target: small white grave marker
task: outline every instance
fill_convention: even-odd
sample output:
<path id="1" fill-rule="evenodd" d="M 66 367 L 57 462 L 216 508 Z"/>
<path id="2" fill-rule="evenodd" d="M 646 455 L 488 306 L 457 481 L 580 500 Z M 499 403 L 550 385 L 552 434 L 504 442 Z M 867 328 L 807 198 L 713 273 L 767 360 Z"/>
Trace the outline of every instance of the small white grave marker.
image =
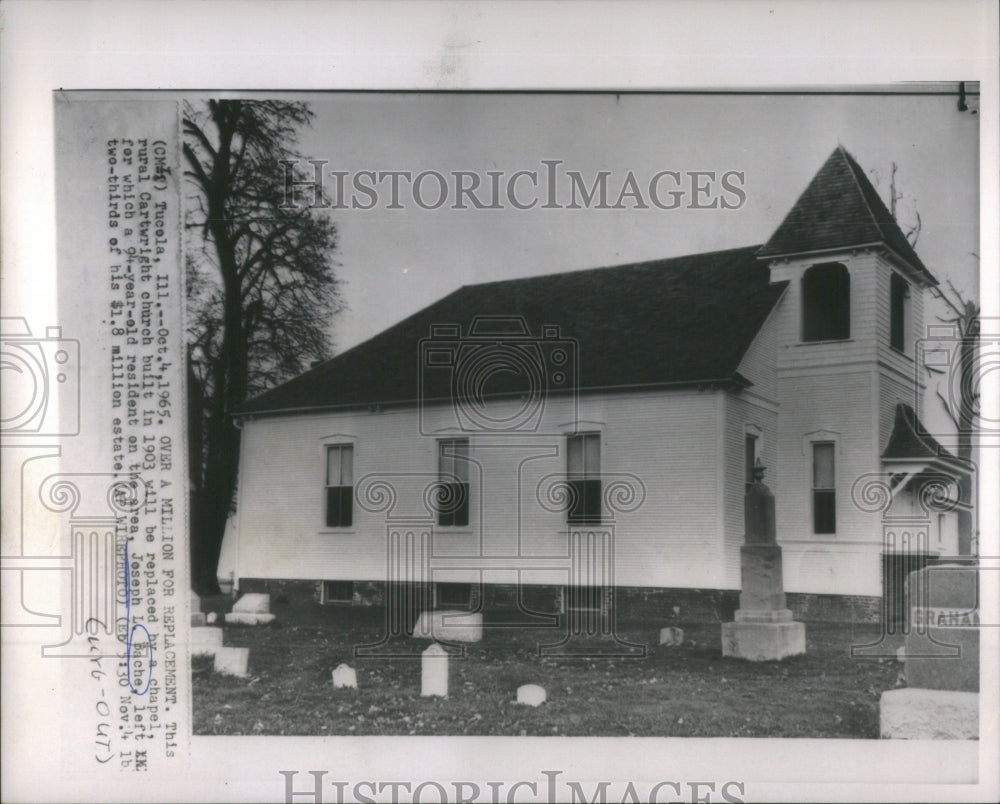
<path id="1" fill-rule="evenodd" d="M 333 670 L 332 675 L 333 686 L 336 688 L 357 688 L 357 679 L 356 672 L 353 668 L 343 663 Z"/>
<path id="2" fill-rule="evenodd" d="M 244 678 L 248 675 L 249 648 L 233 647 L 221 647 L 216 650 L 215 655 L 214 669 L 217 673 Z"/>
<path id="3" fill-rule="evenodd" d="M 432 643 L 422 654 L 421 696 L 435 696 L 448 697 L 448 663 L 449 659 L 447 650 L 438 643 Z"/>
<path id="4" fill-rule="evenodd" d="M 190 649 L 193 656 L 207 655 L 211 656 L 215 654 L 217 650 L 221 648 L 223 643 L 223 633 L 222 628 L 206 627 L 192 627 L 189 632 L 190 636 Z"/>
<path id="5" fill-rule="evenodd" d="M 547 697 L 545 688 L 531 683 L 518 688 L 517 693 L 517 703 L 536 707 L 545 702 Z"/>

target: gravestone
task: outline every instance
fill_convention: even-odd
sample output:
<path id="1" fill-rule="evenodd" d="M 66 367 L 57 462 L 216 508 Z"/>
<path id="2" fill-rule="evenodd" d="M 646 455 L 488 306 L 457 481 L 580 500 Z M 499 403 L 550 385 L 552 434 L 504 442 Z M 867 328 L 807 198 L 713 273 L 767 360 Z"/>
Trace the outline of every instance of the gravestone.
<path id="1" fill-rule="evenodd" d="M 357 688 L 357 680 L 356 671 L 348 665 L 342 663 L 332 671 L 332 679 L 334 688 Z"/>
<path id="2" fill-rule="evenodd" d="M 906 661 L 907 685 L 911 687 L 972 692 L 979 692 L 979 662 L 980 654 L 979 635 L 978 572 L 977 567 L 949 564 L 930 566 L 910 574 L 907 580 L 906 591 L 910 627 L 904 642 L 904 654 Z"/>
<path id="3" fill-rule="evenodd" d="M 222 647 L 223 641 L 223 633 L 221 628 L 204 626 L 206 627 L 191 627 L 189 641 L 191 656 L 214 656 L 218 649 Z"/>
<path id="4" fill-rule="evenodd" d="M 421 697 L 433 696 L 448 697 L 449 668 L 449 658 L 447 650 L 442 646 L 435 642 L 428 647 L 422 654 Z"/>
<path id="5" fill-rule="evenodd" d="M 231 612 L 225 614 L 225 623 L 236 625 L 257 625 L 268 624 L 275 620 L 275 615 L 270 613 L 270 595 L 261 593 L 247 593 L 240 597 L 234 604 Z"/>
<path id="6" fill-rule="evenodd" d="M 218 674 L 229 675 L 244 678 L 248 676 L 248 670 L 249 648 L 239 647 L 220 647 L 215 651 L 214 669 Z"/>
<path id="7" fill-rule="evenodd" d="M 262 614 L 270 612 L 270 594 L 248 593 L 240 597 L 234 604 L 232 608 L 233 612 L 257 614 Z"/>
<path id="8" fill-rule="evenodd" d="M 483 633 L 483 625 L 482 614 L 478 612 L 474 613 L 452 610 L 436 610 L 430 611 L 424 610 L 419 616 L 413 630 L 413 637 L 424 638 L 448 642 L 476 642 L 481 641 Z"/>
<path id="9" fill-rule="evenodd" d="M 679 646 L 683 643 L 684 633 L 682 629 L 673 626 L 665 627 L 660 630 L 659 644 L 669 646 Z"/>
<path id="10" fill-rule="evenodd" d="M 533 684 L 527 684 L 518 688 L 517 693 L 517 703 L 537 707 L 546 701 L 546 691 L 543 687 Z"/>
<path id="11" fill-rule="evenodd" d="M 764 468 L 759 458 L 754 470 L 754 481 L 745 495 L 745 543 L 741 548 L 741 588 L 739 609 L 735 613 L 735 621 L 722 624 L 722 655 L 757 661 L 774 660 L 805 653 L 805 624 L 792 620 L 792 613 L 787 607 L 783 589 L 782 550 L 776 542 L 774 496 L 763 482 Z"/>
<path id="12" fill-rule="evenodd" d="M 902 651 L 907 687 L 884 692 L 880 701 L 880 730 L 882 738 L 920 739 L 978 739 L 978 726 L 980 658 L 979 629 L 978 568 L 974 566 L 947 564 L 929 566 L 910 574 L 905 585 L 909 626 Z"/>

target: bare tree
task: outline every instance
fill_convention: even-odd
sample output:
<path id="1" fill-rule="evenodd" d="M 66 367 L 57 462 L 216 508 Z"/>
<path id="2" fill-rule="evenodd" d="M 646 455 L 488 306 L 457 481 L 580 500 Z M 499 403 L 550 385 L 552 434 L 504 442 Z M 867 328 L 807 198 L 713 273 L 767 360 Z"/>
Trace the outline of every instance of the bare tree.
<path id="1" fill-rule="evenodd" d="M 959 479 L 959 501 L 964 504 L 958 508 L 959 554 L 966 555 L 973 553 L 973 517 L 970 507 L 972 499 L 973 473 L 973 436 L 980 410 L 979 373 L 980 309 L 977 303 L 963 296 L 950 280 L 946 280 L 946 289 L 936 289 L 935 294 L 946 306 L 950 314 L 937 316 L 938 320 L 953 325 L 957 336 L 957 362 L 948 370 L 933 366 L 924 366 L 931 373 L 947 376 L 952 391 L 956 393 L 943 394 L 939 386 L 935 392 L 957 432 L 957 455 L 971 470 Z"/>
<path id="2" fill-rule="evenodd" d="M 332 316 L 342 308 L 332 257 L 336 244 L 336 228 L 323 210 L 304 206 L 284 206 L 285 178 L 283 161 L 297 161 L 297 133 L 313 119 L 307 104 L 275 101 L 212 100 L 200 105 L 186 104 L 183 123 L 185 174 L 189 187 L 187 220 L 188 328 L 191 394 L 192 586 L 201 594 L 218 592 L 217 569 L 226 522 L 233 509 L 241 437 L 231 412 L 244 401 L 330 355 L 329 330 Z"/>

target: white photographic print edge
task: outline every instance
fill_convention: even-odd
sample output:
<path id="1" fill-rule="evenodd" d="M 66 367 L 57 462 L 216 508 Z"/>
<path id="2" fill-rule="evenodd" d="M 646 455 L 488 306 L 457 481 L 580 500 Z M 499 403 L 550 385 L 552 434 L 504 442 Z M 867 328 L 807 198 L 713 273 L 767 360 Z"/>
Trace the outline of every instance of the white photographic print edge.
<path id="1" fill-rule="evenodd" d="M 100 364 L 72 365 L 75 321 L 87 321 L 89 301 L 112 291 L 86 287 L 82 276 L 64 277 L 66 259 L 96 262 L 95 243 L 107 233 L 73 228 L 96 211 L 73 204 L 76 196 L 103 204 L 110 190 L 57 170 L 74 142 L 82 153 L 95 153 L 84 132 L 57 127 L 61 108 L 103 106 L 136 129 L 156 119 L 174 138 L 166 165 L 183 171 L 182 101 L 246 97 L 308 102 L 317 117 L 298 143 L 303 156 L 323 161 L 324 189 L 333 196 L 328 212 L 337 227 L 336 275 L 347 307 L 332 333 L 337 355 L 349 350 L 464 287 L 767 245 L 799 197 L 833 155 L 850 176 L 856 164 L 888 208 L 898 192 L 899 216 L 912 228 L 918 211 L 923 228 L 915 251 L 946 288 L 945 277 L 967 296 L 977 291 L 983 320 L 996 320 L 996 15 L 985 4 L 928 5 L 903 20 L 895 3 L 850 6 L 850 14 L 820 4 L 710 4 L 708 12 L 668 4 L 612 14 L 588 4 L 589 24 L 568 21 L 548 5 L 536 7 L 544 23 L 530 30 L 516 5 L 389 7 L 400 19 L 349 4 L 290 4 L 284 25 L 276 25 L 254 3 L 237 15 L 232 4 L 184 4 L 182 13 L 155 4 L 48 4 L 51 16 L 18 2 L 5 6 L 3 107 L 3 318 L 22 318 L 48 378 L 66 374 L 45 360 L 64 354 L 87 389 L 86 374 L 113 371 L 110 332 Z M 14 800 L 988 800 L 996 797 L 995 683 L 981 684 L 981 740 L 793 739 L 698 732 L 684 704 L 670 705 L 670 673 L 682 674 L 687 649 L 701 674 L 721 672 L 727 665 L 721 654 L 713 670 L 707 652 L 722 647 L 722 622 L 683 621 L 689 644 L 700 628 L 713 645 L 658 645 L 659 628 L 688 617 L 689 602 L 661 601 L 650 620 L 649 657 L 663 661 L 657 713 L 679 709 L 667 728 L 629 738 L 612 719 L 587 738 L 571 727 L 571 687 L 555 660 L 538 678 L 506 679 L 516 730 L 487 732 L 464 725 L 430 727 L 414 736 L 379 736 L 374 698 L 353 715 L 364 738 L 347 731 L 280 737 L 281 725 L 254 732 L 254 721 L 230 730 L 195 727 L 188 680 L 179 685 L 176 756 L 159 755 L 157 766 L 139 769 L 118 733 L 122 697 L 133 727 L 145 670 L 167 671 L 161 664 L 126 668 L 124 692 L 107 687 L 109 717 L 102 719 L 101 684 L 82 655 L 53 662 L 39 648 L 52 643 L 37 634 L 71 627 L 61 580 L 73 575 L 74 563 L 62 558 L 48 565 L 38 555 L 57 555 L 68 519 L 8 523 L 25 501 L 7 496 L 28 474 L 18 470 L 8 484 L 8 459 L 4 463 L 4 612 L 23 577 L 37 596 L 52 587 L 59 602 L 29 606 L 37 630 L 4 618 L 4 799 Z M 648 508 L 663 491 L 646 471 L 616 461 L 626 423 L 613 410 L 644 394 L 670 393 L 674 404 L 732 393 L 697 377 L 698 386 L 669 392 L 646 387 L 602 407 L 581 392 L 581 409 L 551 421 L 561 448 L 573 450 L 566 436 L 604 431 L 602 473 L 638 476 Z M 252 672 L 246 680 L 211 680 L 223 723 L 230 712 L 252 712 L 261 695 L 299 695 Z M 919 105 L 939 103 L 954 125 L 968 124 L 975 110 L 978 152 L 959 156 L 927 152 L 937 135 Z M 426 416 L 428 436 L 417 441 L 430 447 L 426 466 L 440 480 L 436 442 L 468 439 L 480 458 L 492 448 L 474 409 L 455 421 L 458 431 Z M 72 428 L 94 421 L 102 428 L 108 412 L 81 407 L 78 422 L 29 416 L 33 433 L 52 438 L 33 444 L 73 454 Z M 325 464 L 330 446 L 352 443 L 357 413 L 338 413 L 311 428 L 309 460 Z M 334 650 L 322 675 L 308 679 L 335 719 L 351 688 L 335 688 L 329 674 L 341 660 Z M 976 241 L 965 219 L 978 202 L 978 259 L 941 246 L 938 254 L 935 226 L 961 232 L 957 242 Z M 996 554 L 996 500 L 981 493 L 978 507 L 981 560 Z M 183 448 L 172 450 L 173 466 L 156 432 L 158 481 L 184 486 Z M 740 593 L 739 542 L 721 583 L 710 575 L 675 586 L 714 588 Z M 982 573 L 979 607 L 983 625 L 998 623 L 995 573 Z M 452 658 L 451 694 L 441 708 L 475 696 L 475 680 Z M 355 400 L 389 429 L 403 397 Z M 415 715 L 439 704 L 421 697 L 418 660 L 401 691 Z M 589 189 L 606 170 L 612 208 L 586 208 L 581 189 Z M 996 629 L 982 628 L 983 680 L 996 679 Z M 549 698 L 537 710 L 515 704 L 518 685 L 539 682 Z M 801 601 L 792 547 L 785 544 L 785 587 L 793 610 Z M 248 556 L 222 556 L 235 577 L 268 580 Z M 373 454 L 371 436 L 354 442 L 354 478 L 360 482 Z M 857 253 L 852 264 L 908 263 L 904 245 L 880 255 Z M 332 526 L 326 522 L 321 475 L 314 510 L 303 512 L 314 535 Z M 283 627 L 265 632 L 290 644 L 294 617 L 288 618 L 272 590 L 271 611 Z M 799 452 L 848 436 L 833 426 L 803 428 L 815 436 Z M 996 487 L 995 454 L 982 443 L 981 490 Z M 391 180 L 355 180 L 363 170 L 404 172 L 393 209 Z M 244 433 L 288 418 L 268 416 L 273 406 L 247 412 Z M 767 466 L 765 480 L 778 500 L 778 541 L 782 543 L 780 466 Z M 469 209 L 454 209 L 460 182 L 479 177 L 477 204 L 465 196 Z M 766 422 L 760 426 L 765 465 L 782 454 Z M 226 625 L 226 648 L 257 638 L 251 630 Z M 780 282 L 796 266 L 786 252 L 769 255 Z M 996 406 L 995 375 L 982 371 L 982 404 Z M 363 660 L 345 659 L 358 670 L 356 695 L 362 702 L 369 681 Z M 449 94 L 439 90 L 545 90 L 545 94 Z M 74 455 L 72 474 L 113 471 Z M 186 416 L 180 404 L 187 377 L 175 370 L 173 411 Z M 674 580 L 628 581 L 627 567 L 621 586 L 673 588 Z M 173 199 L 188 196 L 180 175 L 164 182 Z M 578 665 L 584 671 L 606 675 L 600 663 L 630 661 L 626 656 Z M 959 81 L 978 82 L 978 97 L 971 91 L 960 111 Z M 338 173 L 348 186 L 376 188 L 337 198 Z M 187 588 L 180 589 L 179 628 L 187 630 Z M 527 322 L 533 336 L 538 326 L 561 322 L 556 312 Z M 294 204 L 309 196 L 307 162 L 295 179 L 304 183 Z M 920 419 L 947 450 L 956 451 L 919 409 Z M 805 619 L 806 656 L 814 649 L 813 615 Z M 130 628 L 126 643 L 148 647 L 142 632 Z M 165 345 L 180 354 L 176 320 Z M 556 204 L 548 202 L 546 178 L 555 174 Z M 978 194 L 954 178 L 979 176 Z M 369 94 L 366 90 L 419 90 L 422 94 Z M 157 176 L 154 140 L 149 145 L 150 176 Z M 775 17 L 795 36 L 772 34 Z M 343 579 L 319 570 L 306 581 Z M 77 254 L 64 254 L 77 236 L 85 244 Z M 110 497 L 128 509 L 128 488 Z M 500 638 L 485 627 L 483 649 Z M 556 470 L 566 476 L 567 455 L 556 458 Z M 899 94 L 913 80 L 922 95 Z M 97 326 L 113 308 L 92 311 Z M 121 107 L 147 111 L 125 120 Z M 101 744 L 115 742 L 114 765 Z M 177 240 L 170 255 L 182 274 Z M 288 653 L 289 674 L 303 657 Z M 168 739 L 155 737 L 156 752 L 166 751 Z M 108 670 L 114 688 L 122 685 L 116 668 Z M 940 80 L 947 98 L 928 93 Z M 432 324 L 471 323 L 453 316 Z M 427 176 L 415 195 L 411 178 Z M 207 23 L 226 19 L 229 33 Z M 157 508 L 161 548 L 165 519 Z M 5 452 L 18 438 L 5 432 Z M 447 710 L 466 718 L 476 709 Z M 189 679 L 185 645 L 181 673 Z M 65 298 L 71 287 L 81 288 L 77 298 Z M 174 292 L 173 313 L 181 314 Z"/>

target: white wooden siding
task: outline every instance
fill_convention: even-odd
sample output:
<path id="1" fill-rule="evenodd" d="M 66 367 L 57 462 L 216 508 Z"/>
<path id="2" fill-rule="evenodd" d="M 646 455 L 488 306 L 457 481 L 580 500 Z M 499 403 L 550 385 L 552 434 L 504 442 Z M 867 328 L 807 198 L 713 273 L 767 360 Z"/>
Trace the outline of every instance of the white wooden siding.
<path id="1" fill-rule="evenodd" d="M 417 412 L 412 409 L 392 409 L 377 413 L 367 411 L 256 419 L 245 423 L 238 519 L 238 577 L 380 580 L 386 576 L 386 513 L 367 511 L 355 503 L 353 527 L 329 530 L 323 526 L 323 443 L 336 433 L 355 438 L 354 483 L 373 473 L 409 473 L 386 478 L 396 491 L 398 504 L 391 514 L 413 532 L 434 519 L 422 503 L 424 488 L 436 480 L 436 438 L 419 433 Z M 583 396 L 579 401 L 580 429 L 602 432 L 601 472 L 610 483 L 619 472 L 637 475 L 645 489 L 645 502 L 634 512 L 616 516 L 615 583 L 632 586 L 719 587 L 723 585 L 719 436 L 722 392 L 679 392 Z M 566 474 L 565 436 L 504 437 L 471 434 L 472 482 L 469 528 L 435 529 L 434 557 L 466 557 L 470 569 L 449 572 L 451 579 L 478 580 L 479 557 L 522 556 L 532 560 L 567 554 L 565 512 L 541 507 L 535 490 L 545 476 Z M 565 400 L 549 400 L 545 421 L 563 421 L 572 430 L 572 410 Z M 533 582 L 559 582 L 562 575 L 535 572 Z M 438 421 L 443 427 L 450 418 L 442 407 Z M 424 423 L 434 430 L 433 414 Z"/>
<path id="2" fill-rule="evenodd" d="M 879 471 L 878 457 L 874 453 L 877 419 L 875 408 L 875 367 L 863 371 L 849 366 L 822 370 L 785 372 L 779 375 L 778 386 L 782 402 L 778 428 L 778 464 L 772 476 L 775 480 L 777 534 L 787 553 L 799 553 L 798 561 L 786 561 L 786 591 L 811 592 L 834 591 L 834 580 L 827 580 L 827 571 L 839 575 L 844 585 L 840 593 L 880 595 L 880 582 L 878 552 L 881 540 L 880 515 L 860 509 L 851 498 L 855 480 Z M 833 439 L 836 444 L 836 535 L 816 535 L 812 529 L 812 455 L 810 438 Z M 815 567 L 801 558 L 817 555 Z"/>
<path id="3" fill-rule="evenodd" d="M 876 318 L 878 257 L 869 250 L 855 254 L 845 252 L 779 261 L 771 264 L 771 281 L 788 281 L 789 285 L 775 312 L 776 334 L 778 346 L 777 370 L 821 364 L 873 361 L 876 355 Z M 802 275 L 812 265 L 837 261 L 847 267 L 850 277 L 850 339 L 843 341 L 803 342 L 801 335 Z"/>
<path id="4" fill-rule="evenodd" d="M 776 400 L 776 361 L 778 345 L 778 331 L 781 321 L 782 315 L 779 311 L 780 301 L 769 315 L 744 355 L 737 370 L 744 377 L 753 383 L 747 392 L 775 404 Z"/>

